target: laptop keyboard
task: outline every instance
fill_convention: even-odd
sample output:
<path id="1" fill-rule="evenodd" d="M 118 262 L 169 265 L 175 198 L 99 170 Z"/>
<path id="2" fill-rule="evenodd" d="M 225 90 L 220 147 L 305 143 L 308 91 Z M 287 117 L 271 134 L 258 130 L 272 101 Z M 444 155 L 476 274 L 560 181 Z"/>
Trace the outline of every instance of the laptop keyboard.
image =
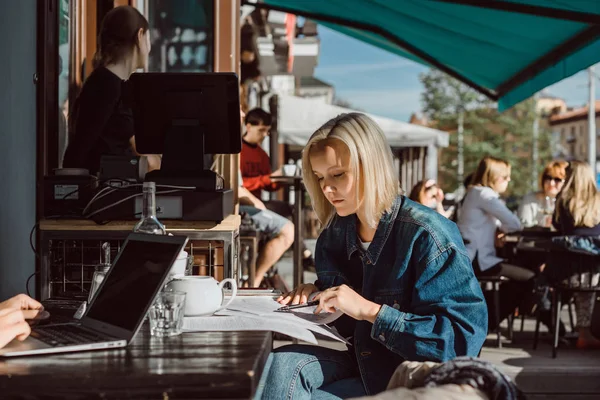
<path id="1" fill-rule="evenodd" d="M 63 325 L 40 327 L 32 329 L 31 336 L 45 343 L 55 347 L 93 343 L 116 340 L 117 339 L 104 335 L 99 334 L 76 325 L 70 324 Z"/>

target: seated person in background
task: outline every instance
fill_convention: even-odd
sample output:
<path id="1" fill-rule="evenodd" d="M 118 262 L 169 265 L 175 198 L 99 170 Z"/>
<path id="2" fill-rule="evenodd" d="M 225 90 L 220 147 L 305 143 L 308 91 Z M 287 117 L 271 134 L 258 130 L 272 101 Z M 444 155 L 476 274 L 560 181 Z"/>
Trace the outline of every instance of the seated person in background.
<path id="1" fill-rule="evenodd" d="M 519 219 L 525 228 L 537 226 L 550 227 L 551 221 L 550 217 L 554 210 L 554 202 L 564 183 L 566 174 L 565 170 L 568 164 L 566 161 L 550 161 L 546 166 L 540 178 L 540 191 L 526 195 L 522 200 L 518 212 Z"/>
<path id="2" fill-rule="evenodd" d="M 487 328 L 486 306 L 456 225 L 437 213 L 400 195 L 398 178 L 394 170 L 392 152 L 380 127 L 363 113 L 342 114 L 326 123 L 313 134 L 303 152 L 303 178 L 317 215 L 325 228 L 318 238 L 316 250 L 318 280 L 313 284 L 303 284 L 278 299 L 281 304 L 305 303 L 312 293 L 320 303 L 314 312 L 338 310 L 345 314 L 334 322 L 340 334 L 354 343 L 345 351 L 311 345 L 290 345 L 277 348 L 269 356 L 255 398 L 270 399 L 347 398 L 379 393 L 385 389 L 396 367 L 405 360 L 424 360 L 443 362 L 462 355 L 477 356 L 485 339 Z"/>
<path id="3" fill-rule="evenodd" d="M 251 109 L 246 115 L 245 120 L 246 132 L 243 136 L 243 141 L 240 162 L 240 166 L 244 187 L 250 191 L 255 197 L 260 198 L 262 190 L 273 191 L 280 189 L 281 185 L 271 180 L 271 176 L 282 176 L 282 169 L 272 172 L 268 154 L 262 149 L 261 145 L 265 138 L 269 135 L 272 121 L 271 114 L 259 108 Z"/>
<path id="4" fill-rule="evenodd" d="M 600 194 L 597 189 L 596 181 L 593 171 L 587 163 L 580 161 L 571 161 L 566 170 L 566 182 L 556 201 L 556 207 L 553 219 L 553 226 L 563 235 L 586 236 L 600 236 Z M 600 341 L 591 334 L 591 318 L 596 296 L 595 293 L 575 293 L 577 325 L 579 335 L 577 343 L 577 348 L 600 348 Z M 598 274 L 591 274 L 587 279 L 598 282 Z M 564 269 L 567 265 L 561 264 L 558 268 Z M 579 279 L 579 273 L 570 279 Z M 548 268 L 552 267 L 550 262 Z"/>
<path id="5" fill-rule="evenodd" d="M 505 192 L 510 181 L 511 167 L 507 161 L 488 156 L 481 160 L 466 194 L 458 216 L 457 224 L 466 245 L 476 276 L 505 276 L 511 280 L 502 284 L 500 288 L 500 315 L 497 321 L 502 321 L 529 297 L 532 291 L 534 273 L 527 269 L 505 263 L 502 258 L 497 257 L 496 252 L 497 228 L 506 233 L 522 230 L 518 217 L 512 213 L 500 199 L 500 194 Z M 490 317 L 490 331 L 495 329 L 494 307 L 490 292 L 485 292 L 488 303 L 488 313 Z"/>
<path id="6" fill-rule="evenodd" d="M 412 200 L 435 210 L 442 215 L 448 218 L 453 214 L 454 209 L 451 208 L 445 211 L 442 203 L 444 198 L 443 190 L 436 184 L 435 180 L 430 179 L 420 181 L 414 186 L 410 193 L 409 198 Z"/>
<path id="7" fill-rule="evenodd" d="M 282 176 L 282 168 L 272 173 L 268 154 L 262 149 L 261 145 L 264 140 L 269 134 L 271 126 L 272 120 L 271 114 L 259 108 L 256 108 L 249 111 L 245 117 L 245 122 L 246 132 L 243 137 L 243 141 L 240 162 L 240 167 L 243 180 L 243 186 L 251 192 L 256 198 L 260 199 L 262 190 L 273 191 L 280 189 L 281 185 L 271 180 L 271 176 Z M 268 201 L 264 205 L 274 212 L 286 218 L 291 218 L 292 214 L 292 209 L 289 204 L 279 201 Z M 303 264 L 305 268 L 314 268 L 314 261 L 311 253 L 303 243 Z"/>
<path id="8" fill-rule="evenodd" d="M 0 348 L 4 347 L 15 338 L 21 341 L 25 340 L 29 335 L 31 331 L 29 323 L 25 320 L 48 318 L 48 313 L 44 311 L 42 304 L 24 294 L 20 294 L 0 303 Z"/>
<path id="9" fill-rule="evenodd" d="M 239 176 L 240 184 L 238 193 L 240 208 L 240 213 L 247 213 L 255 225 L 257 230 L 266 235 L 268 239 L 267 243 L 262 247 L 258 256 L 254 281 L 255 287 L 259 287 L 266 273 L 281 257 L 292 244 L 294 239 L 294 225 L 287 219 L 267 209 L 262 201 L 255 196 L 247 189 L 243 187 L 241 176 Z"/>

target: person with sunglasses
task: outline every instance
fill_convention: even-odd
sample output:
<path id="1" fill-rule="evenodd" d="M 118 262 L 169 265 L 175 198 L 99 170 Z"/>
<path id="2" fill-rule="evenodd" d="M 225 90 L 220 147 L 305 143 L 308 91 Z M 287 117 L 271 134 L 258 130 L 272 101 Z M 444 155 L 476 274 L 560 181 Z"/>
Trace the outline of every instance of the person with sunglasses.
<path id="1" fill-rule="evenodd" d="M 566 161 L 558 160 L 548 163 L 540 177 L 540 190 L 536 192 L 526 195 L 522 200 L 518 211 L 518 215 L 523 226 L 527 228 L 536 226 L 551 227 L 551 218 L 554 211 L 554 205 L 557 196 L 563 186 L 566 175 L 565 171 L 568 164 Z"/>

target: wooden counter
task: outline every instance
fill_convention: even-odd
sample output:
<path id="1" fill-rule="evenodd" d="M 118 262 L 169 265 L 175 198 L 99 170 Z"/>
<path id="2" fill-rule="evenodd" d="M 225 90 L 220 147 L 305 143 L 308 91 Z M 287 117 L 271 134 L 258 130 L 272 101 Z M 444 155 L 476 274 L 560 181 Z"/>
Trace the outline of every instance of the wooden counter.
<path id="1" fill-rule="evenodd" d="M 64 219 L 42 219 L 39 223 L 39 230 L 46 231 L 132 231 L 137 221 L 133 220 L 129 221 L 114 221 L 101 225 L 90 220 Z M 160 220 L 170 232 L 183 231 L 211 231 L 216 232 L 231 231 L 239 229 L 241 222 L 241 217 L 238 215 L 230 215 L 218 224 L 207 221 Z"/>

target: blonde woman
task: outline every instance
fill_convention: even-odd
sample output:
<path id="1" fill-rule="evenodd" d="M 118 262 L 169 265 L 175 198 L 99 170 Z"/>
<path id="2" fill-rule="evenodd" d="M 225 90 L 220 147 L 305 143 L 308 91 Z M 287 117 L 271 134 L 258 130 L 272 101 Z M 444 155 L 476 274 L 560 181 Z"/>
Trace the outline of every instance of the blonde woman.
<path id="1" fill-rule="evenodd" d="M 554 210 L 554 206 L 555 200 L 565 181 L 567 161 L 550 161 L 546 166 L 540 177 L 540 191 L 525 196 L 522 201 L 519 208 L 518 215 L 524 227 L 542 226 L 549 227 L 549 222 L 552 220 L 546 216 L 551 216 Z"/>
<path id="2" fill-rule="evenodd" d="M 518 217 L 512 213 L 500 199 L 500 195 L 506 191 L 511 175 L 511 167 L 507 161 L 488 156 L 482 159 L 479 164 L 460 210 L 457 223 L 467 248 L 476 276 L 504 276 L 510 278 L 510 282 L 501 285 L 500 296 L 500 313 L 498 321 L 502 321 L 523 301 L 532 288 L 534 273 L 527 269 L 505 263 L 505 260 L 496 255 L 497 229 L 504 233 L 522 230 L 521 224 Z M 488 310 L 490 317 L 490 329 L 496 328 L 491 323 L 496 320 L 491 306 Z M 487 299 L 489 304 L 493 299 Z"/>
<path id="3" fill-rule="evenodd" d="M 554 227 L 563 235 L 586 236 L 600 236 L 600 195 L 598 191 L 594 174 L 589 164 L 579 161 L 571 161 L 566 170 L 566 182 L 558 197 L 553 222 Z M 600 341 L 591 334 L 591 319 L 595 297 L 594 293 L 575 293 L 576 305 L 577 325 L 579 334 L 577 348 L 600 348 Z M 593 284 L 598 284 L 598 278 L 596 273 L 592 278 Z M 562 264 L 558 266 L 564 271 L 566 265 Z"/>
<path id="4" fill-rule="evenodd" d="M 394 171 L 391 150 L 379 126 L 360 112 L 341 115 L 329 121 L 313 134 L 303 152 L 303 178 L 317 215 L 325 228 L 319 236 L 316 247 L 316 267 L 318 279 L 315 283 L 304 284 L 277 299 L 282 304 L 306 303 L 311 295 L 320 302 L 315 312 L 341 310 L 345 315 L 335 322 L 338 331 L 353 343 L 346 352 L 316 346 L 294 345 L 278 348 L 270 357 L 259 390 L 259 397 L 266 399 L 345 398 L 377 393 L 384 390 L 395 368 L 404 360 L 421 360 L 444 361 L 462 355 L 477 356 L 488 329 L 485 303 L 455 224 L 434 211 L 399 195 L 399 183 Z"/>

